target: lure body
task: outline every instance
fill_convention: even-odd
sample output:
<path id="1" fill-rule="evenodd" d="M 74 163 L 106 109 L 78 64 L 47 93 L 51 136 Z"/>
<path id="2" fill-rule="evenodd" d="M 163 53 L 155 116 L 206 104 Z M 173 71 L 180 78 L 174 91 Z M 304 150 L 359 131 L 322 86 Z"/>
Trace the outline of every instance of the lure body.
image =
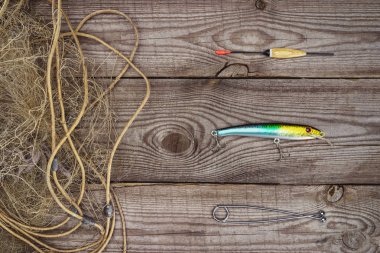
<path id="1" fill-rule="evenodd" d="M 249 125 L 226 128 L 213 131 L 212 135 L 219 137 L 229 136 L 233 135 L 242 136 L 249 136 L 267 138 L 275 139 L 292 140 L 306 140 L 315 139 L 319 137 L 323 137 L 324 133 L 317 129 L 310 126 L 300 125 L 283 124 L 275 123 L 270 123 L 266 124 L 253 124 Z"/>

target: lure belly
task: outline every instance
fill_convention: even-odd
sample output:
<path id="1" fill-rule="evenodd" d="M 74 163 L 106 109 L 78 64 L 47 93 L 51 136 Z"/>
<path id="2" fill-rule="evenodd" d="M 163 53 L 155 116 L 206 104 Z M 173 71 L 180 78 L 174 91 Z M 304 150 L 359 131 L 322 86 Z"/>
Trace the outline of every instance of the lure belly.
<path id="1" fill-rule="evenodd" d="M 317 129 L 310 126 L 300 125 L 281 124 L 275 123 L 271 123 L 267 124 L 255 124 L 233 127 L 216 130 L 212 132 L 212 135 L 220 137 L 236 135 L 234 136 L 251 136 L 256 137 L 276 139 L 293 140 L 306 140 L 315 139 L 319 137 L 323 137 L 324 133 Z"/>

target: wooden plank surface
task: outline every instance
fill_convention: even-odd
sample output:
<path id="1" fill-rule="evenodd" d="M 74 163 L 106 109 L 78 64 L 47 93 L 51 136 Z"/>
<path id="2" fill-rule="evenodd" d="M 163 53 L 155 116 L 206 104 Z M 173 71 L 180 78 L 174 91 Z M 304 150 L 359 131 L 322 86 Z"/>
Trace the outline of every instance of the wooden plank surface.
<path id="1" fill-rule="evenodd" d="M 380 78 L 380 1 L 339 0 L 335 1 L 271 0 L 218 0 L 192 1 L 112 0 L 64 1 L 64 8 L 75 25 L 91 11 L 103 9 L 117 9 L 130 15 L 140 29 L 140 46 L 135 62 L 152 80 L 152 95 L 148 104 L 126 136 L 116 156 L 112 176 L 112 182 L 172 182 L 261 183 L 273 185 L 225 184 L 148 184 L 127 187 L 123 184 L 115 184 L 127 220 L 128 236 L 128 252 L 356 252 L 378 252 L 380 248 L 380 186 L 338 185 L 343 184 L 380 184 L 380 86 L 377 79 L 258 79 L 262 77 L 350 78 L 363 77 Z M 265 122 L 281 122 L 312 125 L 326 132 L 329 139 L 335 144 L 331 147 L 320 141 L 283 142 L 283 148 L 291 156 L 282 162 L 277 162 L 278 154 L 271 140 L 230 137 L 221 140 L 228 146 L 217 152 L 211 151 L 215 144 L 210 134 L 214 129 L 243 124 Z M 313 220 L 302 220 L 266 225 L 225 225 L 215 222 L 211 216 L 212 207 L 221 204 L 250 204 L 301 212 L 326 210 L 327 222 L 323 223 Z M 128 55 L 133 44 L 131 27 L 119 17 L 105 15 L 89 22 L 83 30 L 96 34 Z M 121 129 L 140 101 L 144 92 L 144 82 L 138 79 L 124 79 L 113 92 L 111 105 L 117 116 L 117 130 Z M 214 56 L 213 51 L 220 48 L 261 51 L 272 47 L 286 47 L 325 52 L 335 52 L 337 56 L 278 60 L 248 55 Z M 124 63 L 102 47 L 87 40 L 82 40 L 86 55 L 101 66 L 95 75 L 99 77 L 115 76 Z M 95 236 L 93 229 L 83 226 L 78 233 L 54 242 L 57 246 L 67 247 L 93 240 Z M 32 10 L 48 21 L 51 14 L 46 0 L 31 1 Z M 116 232 L 106 252 L 120 252 L 122 244 L 120 221 L 117 217 Z M 90 207 L 99 211 L 104 203 L 104 193 L 95 187 L 88 193 L 99 202 Z M 244 211 L 237 214 L 243 217 L 262 217 L 267 214 Z M 204 77 L 259 77 L 255 79 L 198 79 Z M 272 184 L 298 184 L 293 186 Z M 133 71 L 128 76 L 138 76 Z M 190 79 L 175 79 L 183 76 Z"/>
<path id="2" fill-rule="evenodd" d="M 380 45 L 380 1 L 362 0 L 339 0 L 335 1 L 317 0 L 313 1 L 295 0 L 259 0 L 255 1 L 241 0 L 171 1 L 138 0 L 128 1 L 118 0 L 110 1 L 98 0 L 92 1 L 88 0 L 80 1 L 69 0 L 64 2 L 64 7 L 73 22 L 77 24 L 84 16 L 95 10 L 106 9 L 115 9 L 129 14 L 138 26 L 141 33 L 140 48 L 135 62 L 151 77 L 214 77 L 227 65 L 237 63 L 243 66 L 249 76 L 274 77 L 380 77 L 380 54 L 378 53 Z M 89 22 L 84 29 L 99 36 L 127 54 L 133 44 L 130 26 L 120 18 L 105 15 Z M 222 57 L 214 55 L 213 50 L 223 48 L 238 50 L 263 50 L 275 47 L 288 47 L 311 51 L 336 52 L 336 57 L 317 57 L 282 60 L 270 59 L 261 56 L 237 55 Z M 82 41 L 87 55 L 100 63 L 104 63 L 103 67 L 97 72 L 97 76 L 114 76 L 124 63 L 121 59 L 115 63 L 114 57 L 101 46 L 88 41 Z M 32 1 L 32 9 L 44 18 L 49 19 L 51 12 L 46 0 Z M 132 71 L 130 75 L 137 75 Z"/>
<path id="3" fill-rule="evenodd" d="M 113 181 L 164 182 L 228 182 L 251 183 L 320 184 L 333 183 L 378 184 L 380 180 L 380 88 L 377 80 L 270 80 L 266 79 L 242 80 L 166 80 L 152 80 L 152 91 L 150 100 L 123 141 L 116 155 L 113 172 Z M 273 140 L 247 137 L 226 137 L 220 140 L 228 146 L 216 152 L 212 152 L 215 142 L 210 133 L 215 129 L 245 124 L 267 122 L 280 122 L 310 125 L 322 130 L 333 143 L 332 147 L 320 140 L 312 141 L 286 141 L 282 143 L 283 150 L 289 153 L 290 157 L 280 162 Z M 111 106 L 116 112 L 118 132 L 140 102 L 145 92 L 145 85 L 142 80 L 134 79 L 122 81 L 112 94 Z"/>
<path id="4" fill-rule="evenodd" d="M 115 189 L 122 204 L 127 226 L 128 252 L 239 252 L 327 252 L 331 253 L 346 252 L 365 253 L 378 252 L 380 245 L 380 191 L 379 186 L 331 186 L 276 186 L 254 185 L 148 185 L 144 186 L 124 187 Z M 322 209 L 326 212 L 327 223 L 306 219 L 273 224 L 253 225 L 228 225 L 218 223 L 212 219 L 211 212 L 214 206 L 221 203 L 226 204 L 244 204 L 259 205 L 300 212 L 313 212 Z M 122 242 L 120 221 L 118 222 L 115 235 L 105 252 L 120 252 Z M 88 232 L 83 231 L 79 236 L 72 236 L 56 244 L 67 247 L 72 244 L 81 243 L 92 238 Z M 269 214 L 245 210 L 231 214 L 238 218 L 256 217 L 264 217 Z M 103 191 L 93 193 L 102 204 L 104 199 Z"/>

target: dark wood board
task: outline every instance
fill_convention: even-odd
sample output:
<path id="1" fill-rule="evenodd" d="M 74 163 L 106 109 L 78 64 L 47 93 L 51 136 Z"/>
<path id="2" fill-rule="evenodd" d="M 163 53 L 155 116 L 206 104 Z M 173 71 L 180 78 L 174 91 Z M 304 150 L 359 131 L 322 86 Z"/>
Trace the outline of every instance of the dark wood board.
<path id="1" fill-rule="evenodd" d="M 120 199 L 126 219 L 128 244 L 128 252 L 134 253 L 147 252 L 151 253 L 160 252 L 285 252 L 318 253 L 322 252 L 335 253 L 341 252 L 350 253 L 371 253 L 378 252 L 380 239 L 380 203 L 379 186 L 312 186 L 275 186 L 253 185 L 196 185 L 145 185 L 117 188 L 116 192 Z M 315 212 L 322 209 L 326 212 L 327 219 L 326 223 L 307 219 L 272 224 L 252 225 L 229 225 L 218 223 L 212 219 L 211 212 L 214 206 L 221 203 L 226 204 L 244 204 L 259 205 L 300 212 Z M 60 240 L 55 244 L 66 247 L 92 239 L 88 230 L 84 228 L 81 232 L 80 236 L 76 235 L 71 236 L 64 241 Z M 121 226 L 118 219 L 115 234 L 105 252 L 121 252 L 122 243 Z M 270 214 L 244 210 L 231 213 L 231 218 L 253 218 L 264 217 Z M 100 202 L 104 201 L 103 191 L 94 191 L 94 195 Z"/>
<path id="2" fill-rule="evenodd" d="M 244 80 L 178 80 L 152 80 L 152 92 L 149 102 L 125 137 L 116 155 L 113 172 L 112 181 L 165 182 L 220 182 L 253 183 L 309 184 L 337 183 L 342 184 L 376 184 L 380 182 L 380 87 L 377 80 L 270 80 L 266 79 Z M 227 147 L 213 153 L 215 142 L 211 135 L 211 131 L 220 128 L 245 124 L 279 122 L 310 125 L 323 130 L 335 146 L 330 146 L 321 140 L 307 141 L 286 141 L 282 143 L 283 150 L 289 153 L 290 157 L 282 161 L 277 161 L 279 156 L 273 140 L 248 137 L 227 137 L 220 139 Z M 140 102 L 145 92 L 145 83 L 138 79 L 122 81 L 113 92 L 111 101 L 117 120 L 117 132 L 121 129 Z"/>
<path id="3" fill-rule="evenodd" d="M 172 1 L 168 0 L 161 1 L 143 0 L 126 1 L 120 0 L 110 1 L 94 0 L 77 1 L 69 0 L 64 2 L 64 8 L 75 25 L 84 17 L 92 11 L 103 9 L 115 9 L 129 14 L 138 26 L 141 34 L 140 47 L 135 63 L 151 77 L 215 77 L 227 65 L 239 63 L 246 75 L 264 77 L 380 77 L 380 1 L 362 0 L 315 1 L 289 0 L 278 1 L 272 0 L 259 0 L 255 1 L 241 0 Z M 128 55 L 133 43 L 130 26 L 119 17 L 105 15 L 96 18 L 85 26 L 84 30 L 98 35 Z M 259 51 L 275 47 L 288 47 L 310 51 L 333 52 L 337 55 L 333 57 L 314 57 L 283 60 L 271 59 L 258 55 L 237 55 L 222 57 L 214 55 L 213 50 L 224 48 L 234 50 L 252 50 Z M 83 46 L 87 56 L 105 65 L 95 74 L 99 76 L 114 76 L 124 63 L 120 58 L 117 62 L 110 52 L 93 42 L 83 40 Z M 51 10 L 46 0 L 38 0 L 31 3 L 33 11 L 47 20 L 51 19 Z M 130 75 L 137 76 L 133 71 Z"/>

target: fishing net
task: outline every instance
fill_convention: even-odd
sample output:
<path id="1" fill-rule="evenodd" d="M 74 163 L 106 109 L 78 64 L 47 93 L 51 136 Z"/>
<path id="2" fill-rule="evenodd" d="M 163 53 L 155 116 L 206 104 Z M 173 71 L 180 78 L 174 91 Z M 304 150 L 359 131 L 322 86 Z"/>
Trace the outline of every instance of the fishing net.
<path id="1" fill-rule="evenodd" d="M 49 248 L 48 241 L 50 237 L 65 240 L 62 234 L 71 229 L 69 235 L 75 232 L 75 223 L 79 228 L 83 223 L 98 228 L 101 239 L 89 246 L 79 246 L 73 251 L 88 250 L 102 250 L 108 243 L 114 228 L 115 209 L 119 209 L 122 220 L 122 212 L 110 185 L 110 177 L 113 157 L 122 138 L 149 97 L 149 83 L 145 77 L 131 62 L 137 47 L 137 41 L 130 59 L 95 36 L 79 32 L 79 28 L 66 35 L 60 31 L 60 23 L 65 17 L 59 1 L 52 4 L 53 12 L 53 22 L 48 25 L 24 10 L 24 1 L 14 2 L 3 1 L 0 12 L 0 106 L 1 110 L 0 119 L 0 220 L 1 224 L 0 239 L 0 247 L 3 252 L 27 252 L 48 250 L 65 252 L 66 249 Z M 127 70 L 130 65 L 147 81 L 147 93 L 143 102 L 118 136 L 114 129 L 115 117 L 109 105 L 108 93 Z M 90 38 L 102 44 L 127 61 L 126 67 L 107 87 L 92 77 L 99 66 L 93 66 L 90 59 L 84 59 L 78 40 L 79 36 Z M 104 207 L 94 199 L 86 186 L 89 182 L 103 184 L 107 197 L 106 206 L 111 214 L 103 215 Z M 104 13 L 122 15 L 131 23 L 130 17 L 116 11 L 100 11 L 87 18 Z M 124 249 L 126 249 L 126 232 L 123 224 Z M 58 233 L 53 233 L 55 225 L 60 229 Z"/>

